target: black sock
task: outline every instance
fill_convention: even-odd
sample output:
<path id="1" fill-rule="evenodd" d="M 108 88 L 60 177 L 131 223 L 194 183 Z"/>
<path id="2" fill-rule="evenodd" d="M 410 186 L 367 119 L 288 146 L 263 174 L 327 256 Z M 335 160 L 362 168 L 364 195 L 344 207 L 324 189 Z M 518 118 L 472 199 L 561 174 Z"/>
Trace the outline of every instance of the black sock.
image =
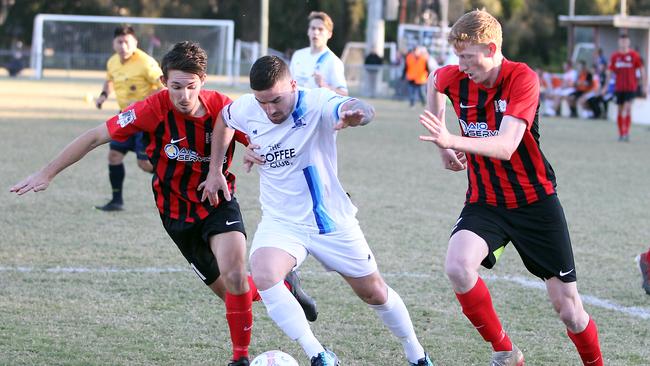
<path id="1" fill-rule="evenodd" d="M 125 168 L 123 163 L 118 165 L 109 165 L 109 179 L 111 184 L 113 197 L 112 198 L 112 202 L 119 203 L 123 203 L 122 190 L 123 183 L 125 176 Z"/>

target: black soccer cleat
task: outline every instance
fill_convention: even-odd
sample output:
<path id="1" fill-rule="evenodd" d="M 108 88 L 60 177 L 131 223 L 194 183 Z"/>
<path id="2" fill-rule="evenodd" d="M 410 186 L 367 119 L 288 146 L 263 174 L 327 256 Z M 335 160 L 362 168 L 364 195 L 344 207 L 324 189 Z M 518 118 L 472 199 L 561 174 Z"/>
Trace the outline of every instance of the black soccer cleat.
<path id="1" fill-rule="evenodd" d="M 296 299 L 302 308 L 308 321 L 312 322 L 316 321 L 318 313 L 317 306 L 315 300 L 305 292 L 302 288 L 300 284 L 300 279 L 296 271 L 291 271 L 285 278 L 286 283 L 288 283 L 291 287 L 290 291 Z"/>
<path id="2" fill-rule="evenodd" d="M 227 365 L 229 366 L 249 366 L 250 364 L 249 359 L 246 357 L 240 357 L 237 361 L 234 360 Z"/>
<path id="3" fill-rule="evenodd" d="M 99 210 L 108 212 L 115 211 L 122 211 L 123 209 L 123 204 L 117 202 L 111 201 L 106 204 L 107 205 L 101 206 L 95 206 L 95 208 Z"/>

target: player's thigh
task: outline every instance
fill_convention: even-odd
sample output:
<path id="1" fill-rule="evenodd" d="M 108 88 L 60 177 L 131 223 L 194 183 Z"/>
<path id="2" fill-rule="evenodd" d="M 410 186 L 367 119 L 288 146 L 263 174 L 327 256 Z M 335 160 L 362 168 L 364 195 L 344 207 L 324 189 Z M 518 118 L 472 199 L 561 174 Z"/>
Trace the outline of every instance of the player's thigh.
<path id="1" fill-rule="evenodd" d="M 180 251 L 183 256 L 200 279 L 207 285 L 213 284 L 220 274 L 218 264 L 214 255 L 208 243 L 202 237 L 202 229 L 200 223 L 188 223 L 161 216 L 163 226 Z"/>
<path id="2" fill-rule="evenodd" d="M 253 277 L 256 283 L 261 282 L 267 283 L 281 281 L 292 268 L 300 266 L 306 258 L 308 254 L 305 243 L 308 239 L 307 235 L 301 231 L 287 223 L 274 220 L 267 217 L 263 217 L 257 228 L 251 247 L 249 256 Z"/>
<path id="3" fill-rule="evenodd" d="M 226 273 L 231 271 L 240 272 L 245 272 L 246 250 L 246 234 L 242 216 L 238 202 L 234 196 L 230 201 L 222 200 L 218 207 L 212 209 L 207 217 L 202 221 L 201 230 L 201 237 L 204 242 L 208 242 L 211 251 L 216 259 L 221 272 Z"/>
<path id="4" fill-rule="evenodd" d="M 325 234 L 311 234 L 310 239 L 307 245 L 307 250 L 329 271 L 335 271 L 346 277 L 357 278 L 365 277 L 377 271 L 377 264 L 374 256 L 358 224 L 353 226 L 333 232 Z"/>
<path id="5" fill-rule="evenodd" d="M 492 268 L 497 262 L 509 240 L 504 228 L 504 223 L 495 207 L 479 204 L 466 204 L 451 231 L 445 264 L 448 271 L 455 270 L 451 267 L 459 267 L 465 270 L 477 270 L 482 265 L 487 268 Z"/>
<path id="6" fill-rule="evenodd" d="M 510 225 L 509 233 L 512 237 L 512 241 L 529 272 L 544 280 L 555 277 L 567 283 L 576 281 L 576 272 L 571 242 L 567 224 L 562 207 L 556 195 L 552 195 L 542 200 L 516 210 L 508 217 Z"/>

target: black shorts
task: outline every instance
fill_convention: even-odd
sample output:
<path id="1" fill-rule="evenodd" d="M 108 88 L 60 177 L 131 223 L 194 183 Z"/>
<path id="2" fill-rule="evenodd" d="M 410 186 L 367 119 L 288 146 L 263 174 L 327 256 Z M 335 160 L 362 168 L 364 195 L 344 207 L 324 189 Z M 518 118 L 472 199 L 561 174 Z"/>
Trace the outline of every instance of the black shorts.
<path id="1" fill-rule="evenodd" d="M 556 195 L 552 195 L 542 200 L 520 208 L 510 209 L 482 204 L 467 204 L 462 211 L 456 225 L 452 230 L 452 235 L 460 230 L 467 230 L 476 234 L 485 240 L 489 248 L 489 255 L 480 263 L 487 268 L 493 268 L 508 242 L 512 242 L 529 272 L 544 280 L 555 277 L 564 282 L 573 282 L 577 279 L 572 249 L 567 225 L 562 207 Z"/>
<path id="2" fill-rule="evenodd" d="M 206 218 L 198 222 L 190 223 L 177 220 L 161 215 L 163 225 L 168 234 L 175 243 L 196 274 L 208 285 L 212 284 L 220 275 L 217 260 L 209 245 L 209 237 L 222 233 L 236 231 L 240 232 L 246 235 L 240 208 L 235 198 L 233 196 L 231 201 L 222 201 L 218 207 L 212 210 Z"/>
<path id="3" fill-rule="evenodd" d="M 138 160 L 148 160 L 148 157 L 146 153 L 146 148 L 148 144 L 148 136 L 143 132 L 139 132 L 129 137 L 126 141 L 122 142 L 111 140 L 109 145 L 111 150 L 115 150 L 123 154 L 126 154 L 130 151 L 135 152 Z"/>
<path id="4" fill-rule="evenodd" d="M 615 94 L 616 100 L 616 104 L 619 105 L 623 104 L 630 101 L 633 101 L 637 95 L 637 91 L 622 92 L 624 91 L 616 91 Z"/>

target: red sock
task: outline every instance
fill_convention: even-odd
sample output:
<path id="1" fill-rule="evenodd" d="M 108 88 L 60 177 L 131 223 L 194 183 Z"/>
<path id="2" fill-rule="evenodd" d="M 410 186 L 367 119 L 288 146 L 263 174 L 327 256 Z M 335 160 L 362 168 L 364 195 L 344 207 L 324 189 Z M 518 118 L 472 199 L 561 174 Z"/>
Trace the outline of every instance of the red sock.
<path id="1" fill-rule="evenodd" d="M 603 362 L 598 337 L 598 331 L 595 322 L 591 318 L 585 330 L 579 333 L 573 333 L 567 329 L 567 333 L 569 337 L 575 345 L 582 361 L 584 365 L 595 366 L 603 366 Z"/>
<path id="2" fill-rule="evenodd" d="M 251 275 L 247 275 L 249 276 L 247 277 L 250 290 L 251 296 L 253 302 L 261 301 L 261 297 L 259 294 L 258 290 L 255 285 Z"/>
<path id="3" fill-rule="evenodd" d="M 463 312 L 484 339 L 492 344 L 494 351 L 512 351 L 512 343 L 503 328 L 494 309 L 489 291 L 480 276 L 477 282 L 471 290 L 463 294 L 455 294 L 461 305 Z"/>
<path id="4" fill-rule="evenodd" d="M 233 360 L 237 360 L 242 357 L 248 357 L 248 348 L 251 338 L 251 333 L 253 322 L 252 312 L 251 291 L 244 294 L 238 295 L 227 293 L 225 302 L 226 308 L 226 317 L 229 327 L 233 350 Z"/>
<path id="5" fill-rule="evenodd" d="M 617 116 L 617 124 L 619 135 L 619 136 L 623 136 L 623 123 L 624 117 L 619 113 Z"/>

